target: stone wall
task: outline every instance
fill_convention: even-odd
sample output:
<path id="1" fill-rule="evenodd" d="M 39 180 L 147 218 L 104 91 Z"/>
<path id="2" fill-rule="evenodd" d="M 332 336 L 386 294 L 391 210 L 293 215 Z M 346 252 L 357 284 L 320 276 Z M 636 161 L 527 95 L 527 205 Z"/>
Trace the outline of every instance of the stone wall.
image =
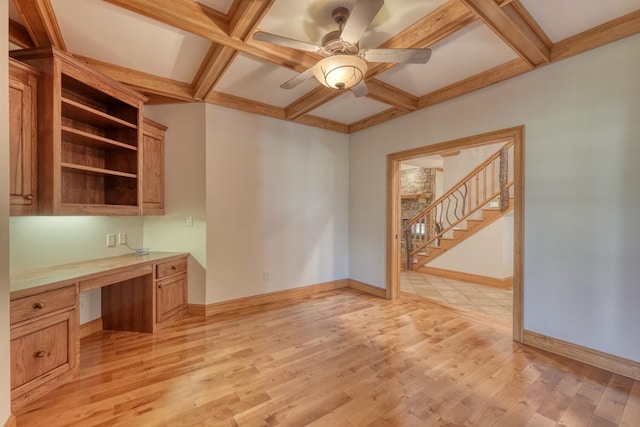
<path id="1" fill-rule="evenodd" d="M 422 198 L 403 198 L 401 209 L 401 219 L 404 221 L 411 219 L 432 202 L 435 191 L 435 169 L 419 168 L 401 170 L 401 193 L 403 196 L 410 195 L 423 194 L 428 193 L 430 197 Z"/>

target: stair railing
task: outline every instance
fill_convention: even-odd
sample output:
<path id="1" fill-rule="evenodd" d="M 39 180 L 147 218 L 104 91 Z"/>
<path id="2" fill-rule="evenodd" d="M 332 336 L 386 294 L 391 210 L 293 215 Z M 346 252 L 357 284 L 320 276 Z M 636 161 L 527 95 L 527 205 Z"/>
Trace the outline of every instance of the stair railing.
<path id="1" fill-rule="evenodd" d="M 438 246 L 443 235 L 451 230 L 493 200 L 499 199 L 499 206 L 502 212 L 508 208 L 510 189 L 513 185 L 513 180 L 509 180 L 509 170 L 508 166 L 510 151 L 513 147 L 513 142 L 509 142 L 480 164 L 439 198 L 433 202 L 414 217 L 408 221 L 403 232 L 406 246 L 406 268 L 411 269 L 415 255 L 433 245 Z"/>

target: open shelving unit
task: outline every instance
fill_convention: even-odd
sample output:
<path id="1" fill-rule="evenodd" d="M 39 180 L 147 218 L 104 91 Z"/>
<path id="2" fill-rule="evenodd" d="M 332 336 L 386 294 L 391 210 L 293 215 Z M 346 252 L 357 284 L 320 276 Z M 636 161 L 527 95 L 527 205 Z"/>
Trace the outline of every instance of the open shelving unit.
<path id="1" fill-rule="evenodd" d="M 96 71 L 69 55 L 54 48 L 39 48 L 11 51 L 14 58 L 31 65 L 41 71 L 41 91 L 38 97 L 39 116 L 38 137 L 39 213 L 54 215 L 141 215 L 142 179 L 141 173 L 142 155 L 141 150 L 144 96 L 114 80 Z"/>

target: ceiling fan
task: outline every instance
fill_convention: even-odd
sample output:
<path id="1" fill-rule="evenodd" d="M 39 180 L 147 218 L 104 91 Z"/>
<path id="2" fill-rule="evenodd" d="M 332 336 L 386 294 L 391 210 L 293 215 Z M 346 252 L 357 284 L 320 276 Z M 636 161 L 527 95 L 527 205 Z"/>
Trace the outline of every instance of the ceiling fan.
<path id="1" fill-rule="evenodd" d="M 325 57 L 312 67 L 299 74 L 280 86 L 284 89 L 291 89 L 312 76 L 327 87 L 342 90 L 350 89 L 358 97 L 368 94 L 368 90 L 364 80 L 368 69 L 367 62 L 383 62 L 425 64 L 431 56 L 431 49 L 426 48 L 420 49 L 415 48 L 401 49 L 360 49 L 359 40 L 384 4 L 384 0 L 357 0 L 351 11 L 345 7 L 336 7 L 332 12 L 332 17 L 340 29 L 327 33 L 322 40 L 322 46 L 260 31 L 254 33 L 252 37 L 256 40 L 299 50 L 317 53 Z"/>

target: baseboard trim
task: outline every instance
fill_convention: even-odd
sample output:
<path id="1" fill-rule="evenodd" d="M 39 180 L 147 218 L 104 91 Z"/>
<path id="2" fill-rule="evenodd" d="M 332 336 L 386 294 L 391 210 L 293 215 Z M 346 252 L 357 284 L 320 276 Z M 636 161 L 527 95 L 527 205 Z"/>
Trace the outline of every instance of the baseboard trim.
<path id="1" fill-rule="evenodd" d="M 206 313 L 206 305 L 202 304 L 188 304 L 187 309 L 187 314 L 190 315 L 195 316 L 204 317 Z"/>
<path id="2" fill-rule="evenodd" d="M 348 279 L 343 279 L 334 281 L 280 291 L 241 298 L 233 300 L 209 304 L 205 305 L 205 315 L 210 316 L 236 310 L 249 308 L 277 301 L 296 299 L 315 294 L 348 287 Z M 199 306 L 192 306 L 190 313 L 194 310 L 199 310 Z"/>
<path id="3" fill-rule="evenodd" d="M 468 273 L 459 272 L 450 270 L 431 267 L 421 267 L 418 272 L 449 279 L 475 283 L 502 289 L 512 289 L 513 285 L 513 278 L 512 276 L 502 279 Z"/>
<path id="4" fill-rule="evenodd" d="M 79 338 L 81 339 L 86 337 L 96 332 L 103 330 L 103 322 L 101 317 L 97 319 L 93 320 L 84 324 L 80 325 L 79 332 Z"/>
<path id="5" fill-rule="evenodd" d="M 373 295 L 378 297 L 387 299 L 387 290 L 382 288 L 377 287 L 369 284 L 352 279 L 348 279 L 348 287 L 357 290 L 361 292 Z"/>
<path id="6" fill-rule="evenodd" d="M 540 334 L 525 329 L 523 343 L 527 345 L 576 360 L 635 380 L 640 380 L 640 363 L 635 361 L 623 358 L 568 342 Z"/>
<path id="7" fill-rule="evenodd" d="M 4 424 L 4 427 L 17 427 L 17 421 L 15 415 L 11 414 L 10 415 L 9 417 Z"/>

